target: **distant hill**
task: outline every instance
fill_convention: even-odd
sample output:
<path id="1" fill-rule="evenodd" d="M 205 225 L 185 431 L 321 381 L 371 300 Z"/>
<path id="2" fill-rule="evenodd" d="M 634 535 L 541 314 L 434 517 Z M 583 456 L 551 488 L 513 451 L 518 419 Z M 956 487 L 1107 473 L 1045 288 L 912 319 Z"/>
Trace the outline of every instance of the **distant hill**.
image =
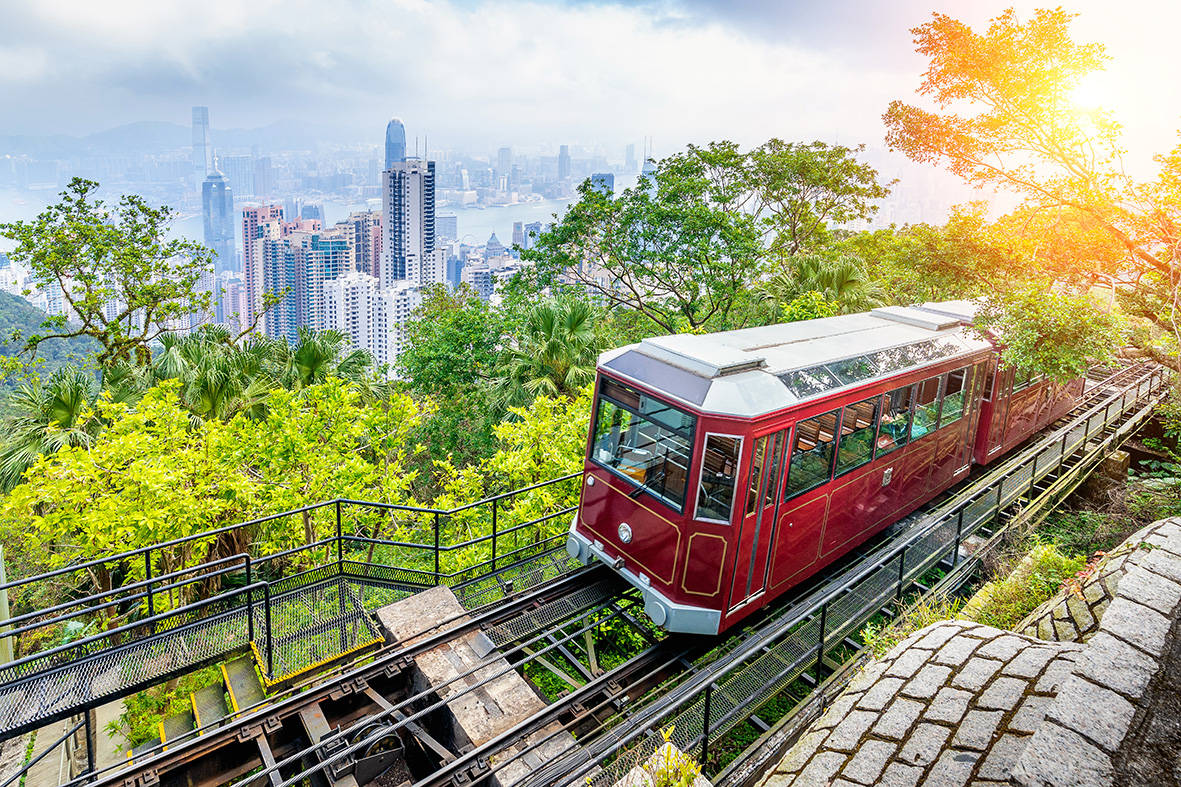
<path id="1" fill-rule="evenodd" d="M 15 357 L 19 355 L 23 343 L 10 340 L 13 332 L 19 329 L 25 337 L 43 331 L 42 324 L 48 315 L 24 299 L 0 290 L 0 357 Z M 97 342 L 87 337 L 78 337 L 67 339 L 57 339 L 45 342 L 38 349 L 38 358 L 42 360 L 38 368 L 43 379 L 54 370 L 69 363 L 82 363 L 94 357 L 99 347 Z M 5 401 L 9 392 L 19 384 L 19 379 L 10 378 L 0 383 L 0 414 L 6 410 Z"/>

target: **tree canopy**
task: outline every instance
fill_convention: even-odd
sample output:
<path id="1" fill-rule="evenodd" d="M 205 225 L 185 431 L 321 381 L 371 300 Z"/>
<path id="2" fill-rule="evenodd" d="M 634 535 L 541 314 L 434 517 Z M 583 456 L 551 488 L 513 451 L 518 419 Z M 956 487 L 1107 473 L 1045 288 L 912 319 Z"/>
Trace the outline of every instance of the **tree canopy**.
<path id="1" fill-rule="evenodd" d="M 0 235 L 17 242 L 9 257 L 29 266 L 36 284 L 62 298 L 64 312 L 46 319 L 44 331 L 24 336 L 25 349 L 32 354 L 45 341 L 85 336 L 99 342 L 98 363 L 108 367 L 123 361 L 146 365 L 151 359 L 151 342 L 173 328 L 175 322 L 210 312 L 212 292 L 199 286 L 202 277 L 212 274 L 212 251 L 193 241 L 164 238 L 172 213 L 168 208 L 152 208 L 141 196 L 127 195 L 111 206 L 94 196 L 98 183 L 74 177 L 56 205 L 49 206 L 34 220 L 0 224 Z"/>
<path id="2" fill-rule="evenodd" d="M 1080 108 L 1071 93 L 1086 75 L 1102 67 L 1108 58 L 1100 43 L 1075 43 L 1068 30 L 1073 16 L 1061 9 L 1037 11 L 1023 23 L 1011 9 L 993 19 L 982 33 L 943 13 L 913 30 L 918 51 L 930 60 L 918 92 L 930 102 L 925 108 L 894 100 L 884 115 L 890 146 L 921 162 L 939 163 L 971 183 L 1015 192 L 1022 201 L 1015 212 L 982 230 L 993 245 L 1005 251 L 1027 286 L 1085 291 L 1090 284 L 1104 283 L 1119 291 L 1128 309 L 1171 333 L 1174 358 L 1181 327 L 1175 317 L 1180 293 L 1175 253 L 1180 237 L 1181 206 L 1171 185 L 1179 181 L 1181 148 L 1157 159 L 1162 171 L 1154 182 L 1138 183 L 1123 168 L 1119 123 L 1105 111 Z M 1110 338 L 1117 336 L 1113 324 L 1096 321 L 1089 301 L 1075 301 L 1078 328 L 1104 329 Z M 1016 315 L 1013 309 L 999 308 L 993 315 Z M 1024 296 L 1017 288 L 1013 303 L 1020 304 Z M 1013 322 L 1009 332 L 1013 336 L 1021 324 Z"/>

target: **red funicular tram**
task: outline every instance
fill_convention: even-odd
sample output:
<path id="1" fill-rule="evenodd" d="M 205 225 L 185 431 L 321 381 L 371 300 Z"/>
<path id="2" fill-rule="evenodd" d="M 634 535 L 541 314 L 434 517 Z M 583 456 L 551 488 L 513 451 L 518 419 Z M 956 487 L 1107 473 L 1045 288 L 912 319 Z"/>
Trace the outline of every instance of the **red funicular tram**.
<path id="1" fill-rule="evenodd" d="M 580 561 L 603 560 L 643 592 L 648 616 L 668 630 L 712 634 L 724 630 L 965 477 L 973 464 L 992 461 L 1070 408 L 1082 381 L 1062 387 L 998 365 L 995 347 L 966 329 L 975 311 L 971 303 L 958 301 L 912 307 L 887 307 L 866 313 L 718 333 L 657 337 L 601 355 L 580 507 L 571 526 L 567 550 Z"/>

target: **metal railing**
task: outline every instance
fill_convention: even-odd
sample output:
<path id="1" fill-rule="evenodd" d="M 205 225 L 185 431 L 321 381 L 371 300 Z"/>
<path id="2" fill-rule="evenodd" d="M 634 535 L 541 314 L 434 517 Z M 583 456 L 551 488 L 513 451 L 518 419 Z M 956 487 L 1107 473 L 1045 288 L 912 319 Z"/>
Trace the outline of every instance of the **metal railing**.
<path id="1" fill-rule="evenodd" d="M 427 587 L 446 584 L 461 592 L 504 592 L 537 557 L 561 550 L 566 518 L 576 509 L 578 472 L 448 509 L 407 506 L 339 498 L 82 562 L 0 585 L 17 601 L 57 596 L 51 605 L 9 617 L 0 636 L 12 640 L 17 659 L 0 666 L 0 741 L 56 718 L 250 649 L 258 654 L 268 680 L 296 675 L 302 668 L 380 641 L 367 610 Z M 216 551 L 248 540 L 262 525 L 297 516 L 313 540 L 263 555 L 242 551 L 218 557 Z M 202 548 L 210 557 L 190 565 L 176 565 Z M 332 620 L 339 638 L 334 647 L 325 630 L 324 619 Z M 117 578 L 119 585 L 95 588 L 96 580 Z"/>
<path id="2" fill-rule="evenodd" d="M 687 678 L 679 677 L 667 691 L 654 692 L 655 700 L 629 709 L 608 731 L 527 778 L 524 785 L 540 785 L 549 781 L 609 785 L 622 778 L 631 766 L 648 758 L 662 740 L 658 732 L 672 728 L 672 741 L 679 749 L 707 758 L 710 745 L 813 666 L 822 680 L 826 654 L 879 610 L 901 601 L 907 588 L 942 562 L 949 566 L 948 581 L 964 581 L 977 560 L 961 561 L 960 541 L 987 529 L 1001 530 L 1010 511 L 1032 516 L 1034 507 L 1059 502 L 1105 456 L 1143 422 L 1170 387 L 1171 373 L 1160 367 L 1148 368 L 1118 391 L 1099 400 L 1058 429 L 914 521 L 859 562 L 783 610 L 777 618 L 735 640 L 724 656 L 712 659 Z M 988 537 L 993 544 L 1000 532 Z"/>

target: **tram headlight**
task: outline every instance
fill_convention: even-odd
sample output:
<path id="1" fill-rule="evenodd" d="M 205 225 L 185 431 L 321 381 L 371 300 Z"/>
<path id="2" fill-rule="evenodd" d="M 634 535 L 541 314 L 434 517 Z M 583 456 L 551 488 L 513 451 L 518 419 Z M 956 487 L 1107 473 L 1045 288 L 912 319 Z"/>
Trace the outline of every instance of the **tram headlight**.
<path id="1" fill-rule="evenodd" d="M 633 535 L 631 528 L 625 521 L 618 526 L 617 532 L 619 538 L 622 543 L 627 544 L 631 542 Z"/>

